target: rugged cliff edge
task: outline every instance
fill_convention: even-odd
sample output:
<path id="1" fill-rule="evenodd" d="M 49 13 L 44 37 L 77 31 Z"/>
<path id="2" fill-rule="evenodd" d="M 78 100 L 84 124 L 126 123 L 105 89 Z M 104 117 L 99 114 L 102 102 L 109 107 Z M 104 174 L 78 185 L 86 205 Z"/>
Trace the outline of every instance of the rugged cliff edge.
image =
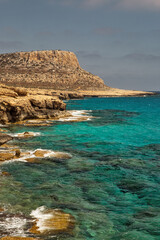
<path id="1" fill-rule="evenodd" d="M 58 115 L 62 115 L 61 112 L 66 109 L 66 104 L 62 102 L 59 98 L 51 96 L 43 95 L 28 95 L 25 89 L 17 88 L 13 88 L 2 85 L 0 85 L 0 122 L 1 124 L 12 123 L 25 120 L 28 119 L 48 119 L 57 117 Z"/>
<path id="2" fill-rule="evenodd" d="M 66 51 L 52 50 L 47 51 L 20 52 L 13 53 L 0 54 L 0 82 L 8 85 L 15 86 L 35 88 L 43 88 L 59 90 L 104 90 L 109 88 L 104 84 L 102 79 L 84 70 L 80 67 L 79 63 L 75 54 L 71 52 Z"/>

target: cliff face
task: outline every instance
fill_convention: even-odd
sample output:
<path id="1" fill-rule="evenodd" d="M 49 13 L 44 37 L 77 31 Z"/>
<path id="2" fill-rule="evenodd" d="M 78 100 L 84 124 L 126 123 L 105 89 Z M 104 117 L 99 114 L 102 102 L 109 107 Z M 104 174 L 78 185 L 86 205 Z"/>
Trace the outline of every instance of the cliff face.
<path id="1" fill-rule="evenodd" d="M 21 121 L 28 119 L 44 119 L 57 118 L 57 116 L 62 114 L 60 112 L 66 109 L 66 104 L 62 102 L 59 98 L 50 96 L 42 95 L 29 95 L 23 90 L 15 88 L 7 87 L 3 85 L 0 85 L 0 124 L 4 124 L 16 122 Z"/>
<path id="2" fill-rule="evenodd" d="M 82 69 L 79 64 L 77 58 L 75 54 L 71 52 L 55 50 L 55 51 L 49 50 L 51 51 L 44 51 L 22 52 L 4 54 L 0 54 L 0 82 L 9 85 L 28 87 L 49 88 L 60 90 L 105 90 L 109 88 L 104 84 L 102 79 Z"/>

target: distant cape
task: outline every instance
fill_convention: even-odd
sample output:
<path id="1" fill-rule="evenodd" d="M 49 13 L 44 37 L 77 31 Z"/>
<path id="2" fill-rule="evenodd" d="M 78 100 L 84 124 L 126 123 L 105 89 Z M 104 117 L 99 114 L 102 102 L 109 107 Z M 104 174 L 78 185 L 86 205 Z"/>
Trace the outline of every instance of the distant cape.
<path id="1" fill-rule="evenodd" d="M 46 51 L 18 52 L 4 54 L 0 54 L 0 83 L 6 84 L 12 86 L 21 87 L 38 88 L 42 88 L 60 90 L 106 90 L 110 88 L 105 85 L 101 78 L 90 73 L 81 68 L 78 61 L 76 56 L 73 52 L 56 50 L 48 50 Z"/>

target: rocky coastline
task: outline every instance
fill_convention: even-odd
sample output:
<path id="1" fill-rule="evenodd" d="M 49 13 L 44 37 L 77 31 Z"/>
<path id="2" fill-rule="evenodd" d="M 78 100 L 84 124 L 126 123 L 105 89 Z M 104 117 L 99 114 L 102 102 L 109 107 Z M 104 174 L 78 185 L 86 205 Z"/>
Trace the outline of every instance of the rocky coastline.
<path id="1" fill-rule="evenodd" d="M 23 124 L 27 126 L 48 126 L 52 124 L 54 120 L 69 118 L 72 121 L 77 121 L 77 117 L 72 116 L 71 112 L 66 111 L 66 104 L 62 100 L 75 99 L 82 99 L 86 97 L 120 97 L 154 95 L 155 93 L 149 92 L 126 90 L 117 89 L 106 86 L 102 79 L 87 72 L 80 68 L 77 58 L 73 53 L 61 51 L 35 51 L 37 52 L 26 53 L 4 54 L 0 54 L 0 122 L 1 126 L 0 131 L 0 165 L 7 161 L 15 161 L 19 160 L 30 163 L 38 163 L 42 159 L 49 157 L 53 158 L 57 161 L 73 158 L 70 154 L 62 152 L 54 152 L 50 150 L 37 149 L 31 152 L 21 150 L 19 146 L 15 146 L 11 141 L 15 138 L 29 138 L 35 137 L 35 133 L 31 132 L 18 133 L 17 136 L 12 136 L 4 127 L 5 125 L 16 124 Z M 0 239 L 3 240 L 42 240 L 45 234 L 58 234 L 64 233 L 73 235 L 76 221 L 72 214 L 66 213 L 59 209 L 46 209 L 42 207 L 32 212 L 29 231 L 32 237 L 11 236 L 5 236 Z M 2 220 L 13 216 L 8 212 L 0 206 L 0 216 Z M 10 176 L 9 172 L 0 172 L 0 176 L 5 177 Z M 78 121 L 85 121 L 89 116 L 79 116 Z M 41 215 L 41 219 L 37 219 L 35 215 Z M 42 225 L 42 230 L 39 226 L 40 221 Z M 48 219 L 44 219 L 45 216 L 48 215 Z M 38 237 L 33 237 L 33 235 Z"/>

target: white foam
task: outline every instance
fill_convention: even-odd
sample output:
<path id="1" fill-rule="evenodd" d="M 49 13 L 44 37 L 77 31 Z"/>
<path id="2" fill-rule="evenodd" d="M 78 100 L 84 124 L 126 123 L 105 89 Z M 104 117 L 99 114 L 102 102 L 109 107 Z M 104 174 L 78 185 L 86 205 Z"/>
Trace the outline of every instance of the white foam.
<path id="1" fill-rule="evenodd" d="M 58 151 L 56 152 L 51 150 L 43 149 L 37 148 L 39 149 L 37 149 L 33 151 L 27 151 L 28 154 L 25 155 L 19 158 L 11 159 L 12 160 L 7 160 L 3 162 L 2 161 L 2 165 L 4 164 L 8 164 L 16 162 L 28 162 L 26 161 L 32 158 L 53 158 L 51 157 L 57 158 L 55 157 L 59 158 L 58 157 L 57 155 L 62 154 L 63 156 L 63 154 L 69 157 L 70 159 L 72 156 L 72 155 L 68 153 L 64 152 L 58 152 Z M 39 151 L 37 150 L 44 152 L 46 151 L 46 153 L 44 153 L 43 157 L 38 157 L 35 155 L 36 151 Z M 23 154 L 23 151 L 20 152 Z"/>
<path id="2" fill-rule="evenodd" d="M 72 156 L 71 154 L 65 152 L 61 152 L 57 151 L 58 152 L 54 151 L 45 149 L 37 149 L 35 150 L 31 153 L 35 156 L 34 157 L 36 156 L 34 155 L 36 151 L 39 151 L 37 150 L 42 151 L 47 151 L 47 153 L 45 153 L 43 158 L 54 157 L 56 157 L 57 154 L 65 154 L 69 156 L 69 157 L 73 157 Z"/>
<path id="3" fill-rule="evenodd" d="M 0 127 L 4 127 L 4 128 L 9 126 L 1 124 L 0 123 Z"/>
<path id="4" fill-rule="evenodd" d="M 24 138 L 25 138 L 25 132 L 21 132 L 23 133 L 10 133 L 9 135 L 13 137 Z M 34 136 L 32 137 L 36 136 L 40 136 L 42 134 L 39 132 L 26 132 L 32 136 L 30 137 Z"/>
<path id="5" fill-rule="evenodd" d="M 33 155 L 34 151 L 26 151 L 30 154 L 26 155 L 25 155 L 22 157 L 13 159 L 4 161 L 2 164 L 7 164 L 15 162 L 27 162 L 26 158 L 27 159 L 35 157 L 34 153 Z M 23 153 L 22 151 L 21 153 Z"/>
<path id="6" fill-rule="evenodd" d="M 37 209 L 32 211 L 30 215 L 37 220 L 36 223 L 37 226 L 39 231 L 42 232 L 46 230 L 50 230 L 51 229 L 50 227 L 45 225 L 46 220 L 48 220 L 54 217 L 54 213 L 53 212 L 51 213 L 52 212 L 47 213 L 47 210 L 45 206 L 42 206 L 38 208 Z M 53 227 L 52 228 L 53 230 Z"/>
<path id="7" fill-rule="evenodd" d="M 17 217 L 8 217 L 5 219 L 1 219 L 0 222 L 0 229 L 4 230 L 3 231 L 3 232 L 7 232 L 9 236 L 11 234 L 13 236 L 20 236 L 24 237 L 26 236 L 24 230 L 24 228 L 27 222 L 27 220 L 23 218 Z"/>

